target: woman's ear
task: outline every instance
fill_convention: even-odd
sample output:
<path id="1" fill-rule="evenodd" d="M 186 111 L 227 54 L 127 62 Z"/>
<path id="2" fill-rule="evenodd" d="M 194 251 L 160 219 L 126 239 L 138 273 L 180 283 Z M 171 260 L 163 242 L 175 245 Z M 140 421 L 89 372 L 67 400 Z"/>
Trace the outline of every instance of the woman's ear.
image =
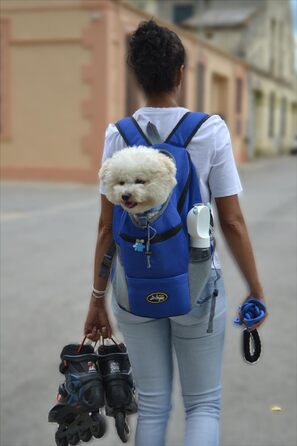
<path id="1" fill-rule="evenodd" d="M 178 87 L 182 84 L 184 76 L 184 72 L 185 66 L 183 65 L 182 64 L 177 72 L 176 79 L 176 86 Z"/>

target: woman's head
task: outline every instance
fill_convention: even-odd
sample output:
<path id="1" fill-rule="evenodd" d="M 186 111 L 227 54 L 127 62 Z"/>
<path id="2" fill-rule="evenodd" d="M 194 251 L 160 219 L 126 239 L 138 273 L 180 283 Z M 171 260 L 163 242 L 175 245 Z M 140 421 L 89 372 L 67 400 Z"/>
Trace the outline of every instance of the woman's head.
<path id="1" fill-rule="evenodd" d="M 172 31 L 164 27 L 159 26 L 152 20 L 140 22 L 138 27 L 129 38 L 128 49 L 127 62 L 135 74 L 137 80 L 143 89 L 146 95 L 151 95 L 173 91 L 179 82 L 180 69 L 185 63 L 185 49 L 179 37 Z"/>

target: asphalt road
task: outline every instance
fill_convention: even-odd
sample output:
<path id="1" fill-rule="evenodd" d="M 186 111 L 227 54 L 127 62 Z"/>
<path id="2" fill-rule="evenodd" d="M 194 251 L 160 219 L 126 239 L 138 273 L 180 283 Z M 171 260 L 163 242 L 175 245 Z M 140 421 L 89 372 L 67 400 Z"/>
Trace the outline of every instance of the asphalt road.
<path id="1" fill-rule="evenodd" d="M 47 412 L 54 402 L 58 383 L 64 381 L 58 372 L 58 357 L 61 349 L 66 343 L 80 341 L 92 280 L 93 259 L 99 211 L 98 187 L 78 184 L 15 182 L 2 182 L 1 188 L 1 446 L 54 446 L 55 426 L 47 423 Z M 283 157 L 269 160 L 262 160 L 241 166 L 240 173 L 244 189 L 241 200 L 269 305 L 269 318 L 260 332 L 263 343 L 263 356 L 258 364 L 251 366 L 244 363 L 240 354 L 240 330 L 232 326 L 232 318 L 245 293 L 245 285 L 222 240 L 218 242 L 228 296 L 228 318 L 224 365 L 221 446 L 296 446 L 296 270 L 296 191 L 296 157 Z M 176 372 L 175 377 L 174 408 L 170 422 L 167 446 L 181 446 L 184 426 L 183 411 Z M 114 446 L 121 444 L 114 432 L 113 420 L 109 419 L 109 429 L 104 439 L 93 441 L 97 445 Z M 271 412 L 272 405 L 281 406 L 282 412 Z M 131 425 L 135 430 L 135 417 Z"/>

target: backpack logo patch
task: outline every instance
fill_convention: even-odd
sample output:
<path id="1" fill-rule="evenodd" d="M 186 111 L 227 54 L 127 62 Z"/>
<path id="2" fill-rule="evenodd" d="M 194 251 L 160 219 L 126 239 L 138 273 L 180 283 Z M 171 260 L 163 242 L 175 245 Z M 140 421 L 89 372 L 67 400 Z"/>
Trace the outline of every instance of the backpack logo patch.
<path id="1" fill-rule="evenodd" d="M 152 304 L 158 304 L 166 302 L 168 300 L 168 296 L 166 293 L 160 292 L 155 292 L 150 294 L 146 297 L 146 299 L 147 301 Z"/>

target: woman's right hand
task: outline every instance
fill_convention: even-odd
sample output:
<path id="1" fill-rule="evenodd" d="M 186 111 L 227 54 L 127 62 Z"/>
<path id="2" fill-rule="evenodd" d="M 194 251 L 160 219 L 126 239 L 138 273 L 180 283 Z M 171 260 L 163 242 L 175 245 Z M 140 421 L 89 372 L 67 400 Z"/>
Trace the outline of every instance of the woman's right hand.
<path id="1" fill-rule="evenodd" d="M 264 322 L 268 315 L 267 309 L 267 305 L 264 296 L 263 291 L 259 292 L 254 292 L 250 293 L 242 303 L 241 306 L 249 300 L 249 299 L 254 298 L 258 299 L 258 300 L 264 304 L 266 308 L 266 312 L 264 317 L 257 323 L 252 326 L 249 326 L 245 324 L 244 325 L 249 332 L 251 332 L 256 329 L 260 327 Z M 240 319 L 242 318 L 242 314 L 240 308 L 238 311 L 238 315 Z"/>
<path id="2" fill-rule="evenodd" d="M 89 339 L 93 341 L 98 341 L 101 335 L 104 338 L 112 338 L 112 331 L 107 312 L 106 313 L 104 298 L 97 299 L 92 296 L 91 297 L 89 308 L 84 326 L 84 335 Z"/>

